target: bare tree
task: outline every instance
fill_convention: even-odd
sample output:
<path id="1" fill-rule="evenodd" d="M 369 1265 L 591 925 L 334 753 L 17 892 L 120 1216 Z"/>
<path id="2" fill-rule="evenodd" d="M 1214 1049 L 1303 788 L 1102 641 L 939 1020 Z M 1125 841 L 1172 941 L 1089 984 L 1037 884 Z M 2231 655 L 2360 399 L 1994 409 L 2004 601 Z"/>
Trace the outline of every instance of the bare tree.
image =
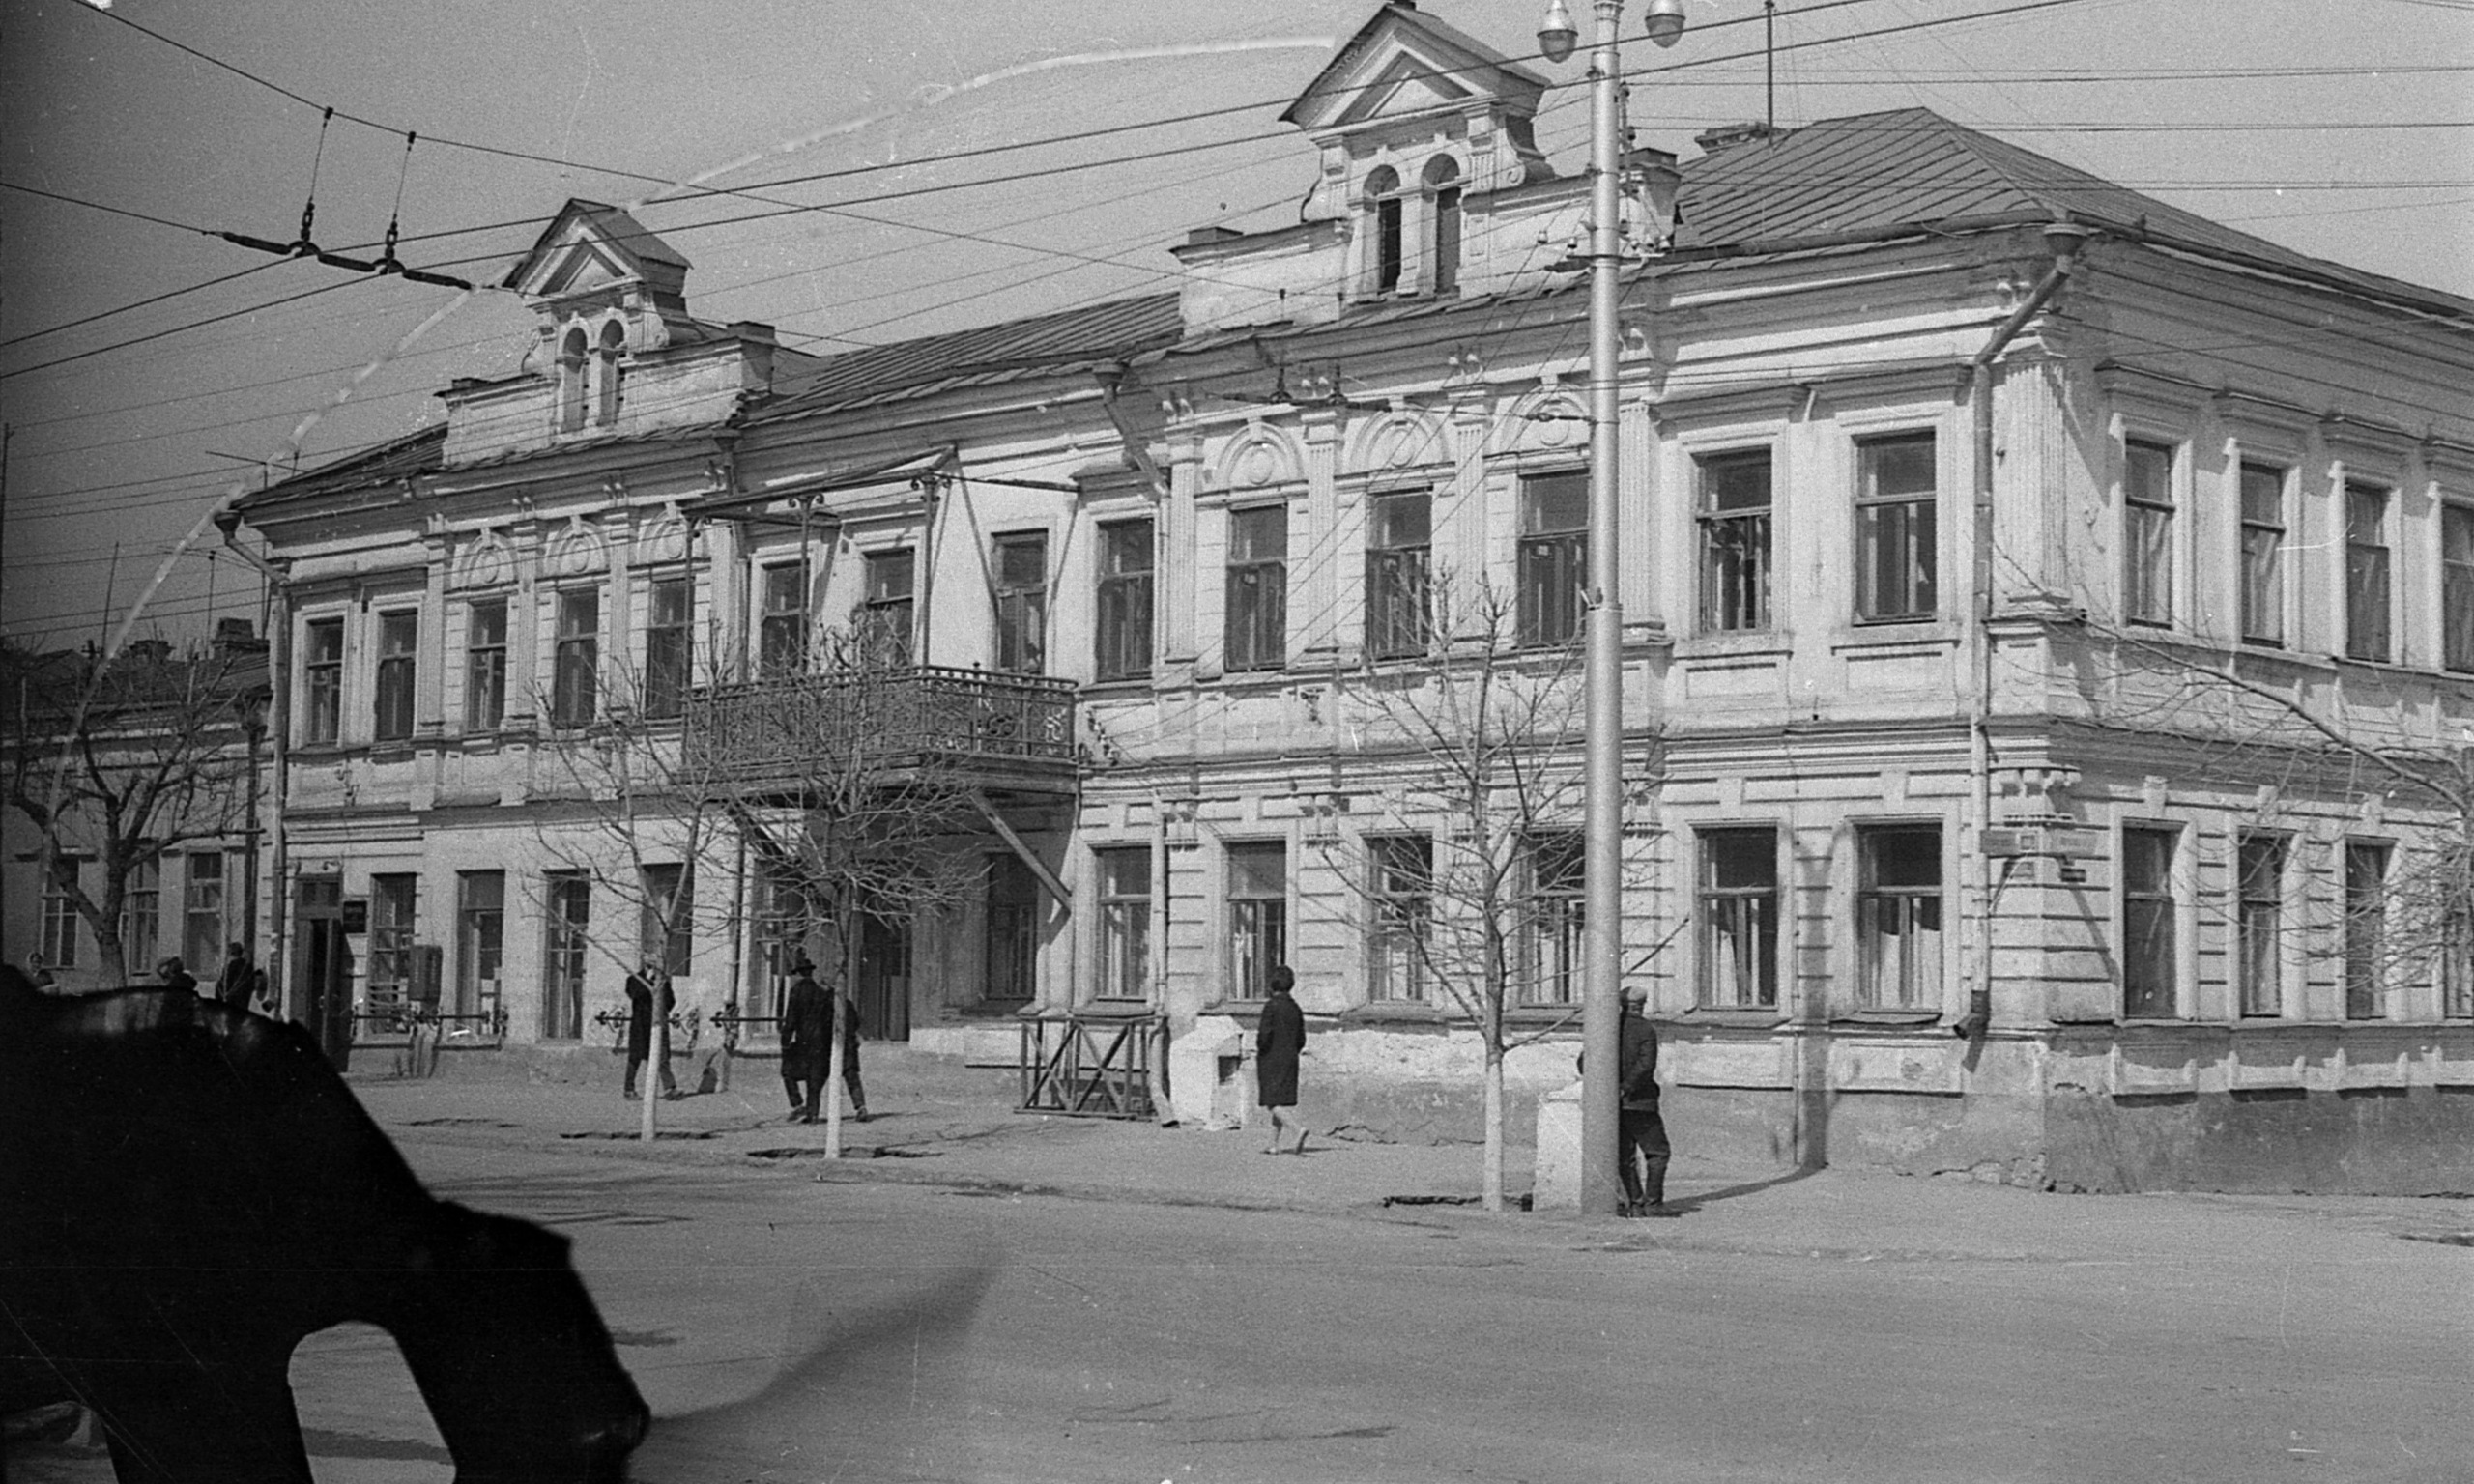
<path id="1" fill-rule="evenodd" d="M 1377 809 L 1387 821 L 1366 836 L 1366 860 L 1339 865 L 1338 876 L 1374 915 L 1376 954 L 1474 1026 L 1482 1048 L 1483 1133 L 1482 1201 L 1488 1212 L 1504 1209 L 1506 1054 L 1566 1027 L 1580 1011 L 1583 902 L 1583 694 L 1578 641 L 1523 643 L 1517 602 L 1487 582 L 1470 585 L 1456 613 L 1448 597 L 1454 585 L 1438 580 L 1424 652 L 1417 663 L 1366 670 L 1353 690 L 1366 719 L 1369 772 L 1389 780 Z M 1513 1016 L 1522 1006 L 1549 1012 L 1537 1019 Z"/>
<path id="2" fill-rule="evenodd" d="M 40 653 L 0 644 L 0 677 L 8 682 L 8 802 L 38 830 L 41 870 L 72 906 L 95 939 L 106 982 L 129 982 L 123 930 L 133 883 L 190 843 L 238 834 L 247 824 L 250 751 L 263 721 L 268 680 L 264 656 L 245 651 L 196 650 L 177 656 L 161 642 L 148 640 L 108 660 L 78 651 Z M 101 869 L 100 891 L 88 887 L 73 863 L 91 857 Z"/>

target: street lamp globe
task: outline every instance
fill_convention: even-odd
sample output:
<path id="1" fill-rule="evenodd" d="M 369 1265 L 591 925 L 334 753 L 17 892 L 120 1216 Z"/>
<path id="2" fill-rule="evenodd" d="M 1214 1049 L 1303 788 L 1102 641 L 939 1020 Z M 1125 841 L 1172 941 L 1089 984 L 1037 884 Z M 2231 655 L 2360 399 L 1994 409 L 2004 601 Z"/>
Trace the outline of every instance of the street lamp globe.
<path id="1" fill-rule="evenodd" d="M 1644 20 L 1646 33 L 1653 43 L 1661 47 L 1673 46 L 1685 29 L 1686 0 L 1651 0 Z"/>
<path id="2" fill-rule="evenodd" d="M 1541 53 L 1548 61 L 1559 64 L 1568 60 L 1574 51 L 1577 41 L 1577 32 L 1565 0 L 1552 0 L 1537 34 Z"/>

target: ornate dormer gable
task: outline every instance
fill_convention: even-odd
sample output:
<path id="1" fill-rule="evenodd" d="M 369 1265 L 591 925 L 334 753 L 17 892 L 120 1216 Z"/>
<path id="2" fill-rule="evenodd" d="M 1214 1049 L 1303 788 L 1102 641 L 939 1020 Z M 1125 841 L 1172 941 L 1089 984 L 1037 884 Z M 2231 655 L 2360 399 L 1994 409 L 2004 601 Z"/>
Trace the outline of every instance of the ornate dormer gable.
<path id="1" fill-rule="evenodd" d="M 1321 152 L 1321 177 L 1304 211 L 1308 220 L 1342 220 L 1358 211 L 1369 195 L 1450 186 L 1479 196 L 1553 177 L 1533 140 L 1533 121 L 1548 80 L 1504 58 L 1482 43 L 1419 11 L 1411 0 L 1388 0 L 1280 117 L 1305 130 Z"/>
<path id="2" fill-rule="evenodd" d="M 665 321 L 688 322 L 683 289 L 689 261 L 618 207 L 571 198 L 501 285 L 521 295 L 553 323 L 578 323 L 615 314 L 628 322 L 631 344 L 647 350 L 668 343 Z"/>

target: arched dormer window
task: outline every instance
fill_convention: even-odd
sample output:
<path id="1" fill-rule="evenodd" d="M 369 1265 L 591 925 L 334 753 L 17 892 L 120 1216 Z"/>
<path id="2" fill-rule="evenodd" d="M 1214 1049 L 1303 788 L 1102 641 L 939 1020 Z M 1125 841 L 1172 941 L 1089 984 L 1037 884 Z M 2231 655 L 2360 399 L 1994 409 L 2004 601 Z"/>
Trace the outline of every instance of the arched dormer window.
<path id="1" fill-rule="evenodd" d="M 1455 293 L 1461 238 L 1461 188 L 1458 165 L 1450 155 L 1439 155 L 1430 159 L 1423 171 L 1423 182 L 1429 200 L 1430 243 L 1429 273 L 1432 292 L 1438 296 Z"/>
<path id="2" fill-rule="evenodd" d="M 586 411 L 588 354 L 586 335 L 581 328 L 571 328 L 563 337 L 558 360 L 558 386 L 557 430 L 562 433 L 573 432 L 583 428 Z"/>
<path id="3" fill-rule="evenodd" d="M 605 324 L 600 333 L 595 354 L 595 423 L 605 428 L 617 423 L 620 401 L 620 357 L 625 342 L 624 327 L 614 321 Z"/>
<path id="4" fill-rule="evenodd" d="M 1399 290 L 1404 267 L 1403 201 L 1398 173 L 1389 167 L 1379 167 L 1366 177 L 1364 193 L 1367 234 L 1366 280 L 1368 296 L 1391 295 Z"/>

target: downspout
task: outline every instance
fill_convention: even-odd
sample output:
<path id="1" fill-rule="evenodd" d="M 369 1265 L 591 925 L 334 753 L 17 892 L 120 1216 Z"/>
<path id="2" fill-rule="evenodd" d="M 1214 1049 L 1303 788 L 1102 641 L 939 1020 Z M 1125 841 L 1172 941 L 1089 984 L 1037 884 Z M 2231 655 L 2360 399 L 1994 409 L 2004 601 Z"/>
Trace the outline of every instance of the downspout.
<path id="1" fill-rule="evenodd" d="M 1972 575 L 1973 582 L 1975 668 L 1970 732 L 1970 762 L 1975 830 L 1973 859 L 1976 903 L 1972 921 L 1969 1008 L 1964 1017 L 1952 1025 L 1953 1035 L 1971 1040 L 1982 1037 L 1990 1024 L 1993 978 L 1993 915 L 1998 888 L 1993 858 L 1984 850 L 1984 837 L 1991 824 L 1993 797 L 1990 729 L 1993 706 L 1994 650 L 1991 626 L 1994 611 L 1994 532 L 1995 451 L 1993 385 L 1997 358 L 2031 319 L 2040 312 L 2076 269 L 2076 254 L 2095 231 L 2065 220 L 2043 229 L 2053 266 L 1970 361 L 1971 414 L 1974 442 Z"/>
<path id="2" fill-rule="evenodd" d="M 262 557 L 239 544 L 238 535 L 243 520 L 238 511 L 226 507 L 216 512 L 213 519 L 227 548 L 261 574 L 271 595 L 266 623 L 270 690 L 267 728 L 269 735 L 269 791 L 266 805 L 267 874 L 269 890 L 266 963 L 279 1016 L 287 1017 L 292 1008 L 292 977 L 288 957 L 288 840 L 285 819 L 288 792 L 290 681 L 288 667 L 290 604 L 285 565 Z M 253 852 L 249 870 L 257 870 Z"/>

